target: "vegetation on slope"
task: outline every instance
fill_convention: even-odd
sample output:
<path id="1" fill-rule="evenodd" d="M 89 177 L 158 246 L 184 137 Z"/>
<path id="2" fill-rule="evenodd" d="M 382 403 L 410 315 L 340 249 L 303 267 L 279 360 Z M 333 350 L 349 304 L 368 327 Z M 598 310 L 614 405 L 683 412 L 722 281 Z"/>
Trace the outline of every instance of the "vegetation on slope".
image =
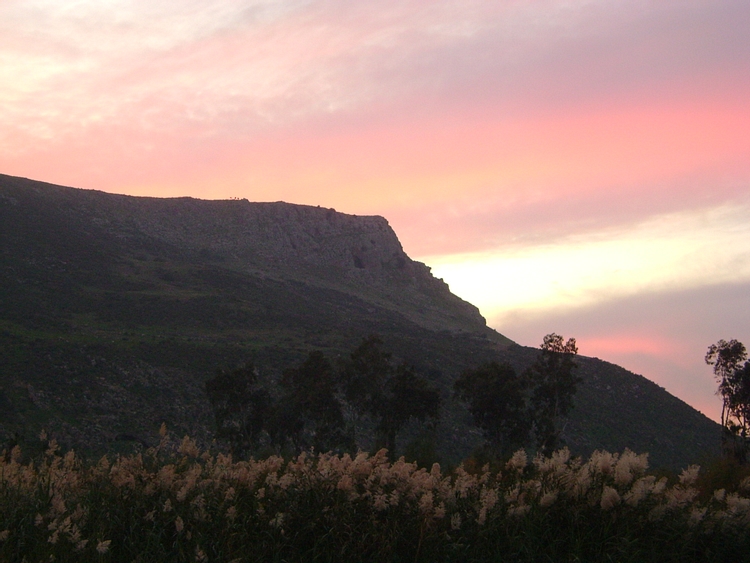
<path id="1" fill-rule="evenodd" d="M 50 429 L 61 443 L 91 455 L 154 445 L 158 440 L 153 429 L 163 422 L 207 445 L 213 437 L 213 418 L 203 384 L 220 369 L 231 369 L 253 360 L 263 381 L 278 383 L 284 370 L 299 364 L 315 349 L 333 358 L 346 356 L 367 334 L 379 334 L 398 362 L 407 361 L 442 393 L 441 423 L 429 437 L 442 460 L 456 462 L 469 454 L 481 437 L 471 429 L 471 414 L 452 397 L 453 383 L 464 370 L 492 361 L 507 362 L 520 374 L 535 361 L 536 351 L 515 345 L 485 326 L 475 309 L 454 297 L 423 267 L 409 261 L 384 220 L 355 218 L 328 210 L 272 203 L 257 208 L 247 202 L 203 202 L 186 198 L 166 200 L 120 196 L 59 187 L 0 175 L 0 372 L 0 440 L 5 443 L 31 443 L 42 428 Z M 718 451 L 719 427 L 648 380 L 602 361 L 580 357 L 579 374 L 583 379 L 561 436 L 574 452 L 585 455 L 595 449 L 651 451 L 653 465 L 681 466 L 698 460 L 704 452 Z"/>

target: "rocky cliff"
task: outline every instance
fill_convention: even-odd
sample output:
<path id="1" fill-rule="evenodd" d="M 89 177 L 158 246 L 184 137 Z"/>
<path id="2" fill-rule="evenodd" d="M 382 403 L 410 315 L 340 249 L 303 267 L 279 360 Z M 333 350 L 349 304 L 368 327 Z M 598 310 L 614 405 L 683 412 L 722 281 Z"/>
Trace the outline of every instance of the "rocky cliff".
<path id="1" fill-rule="evenodd" d="M 191 198 L 156 198 L 123 196 L 96 191 L 61 187 L 1 175 L 0 200 L 20 211 L 25 208 L 48 214 L 53 211 L 85 232 L 109 235 L 134 248 L 159 248 L 157 259 L 182 258 L 230 265 L 251 274 L 277 279 L 291 279 L 345 292 L 400 312 L 424 327 L 439 330 L 481 332 L 503 344 L 509 341 L 488 328 L 478 309 L 452 294 L 444 282 L 431 275 L 429 267 L 408 257 L 393 230 L 383 217 L 349 215 L 325 208 L 284 203 L 252 203 L 245 200 L 208 201 Z"/>
<path id="2" fill-rule="evenodd" d="M 16 441 L 33 445 L 43 427 L 64 446 L 95 454 L 156 442 L 162 421 L 179 434 L 187 433 L 208 444 L 212 438 L 213 418 L 202 386 L 219 368 L 232 368 L 252 358 L 262 379 L 273 386 L 284 369 L 297 365 L 313 350 L 321 350 L 334 361 L 354 350 L 364 336 L 379 334 L 396 361 L 407 361 L 442 393 L 443 411 L 438 426 L 413 429 L 401 439 L 400 452 L 428 448 L 445 461 L 456 462 L 470 453 L 480 438 L 465 407 L 452 396 L 453 382 L 463 370 L 487 361 L 508 361 L 521 373 L 534 359 L 538 350 L 518 346 L 488 327 L 476 308 L 455 296 L 421 264 L 408 258 L 385 218 L 357 217 L 322 208 L 281 203 L 140 198 L 62 187 L 0 175 L 0 448 Z M 595 449 L 649 451 L 654 465 L 684 466 L 719 448 L 719 430 L 716 424 L 643 377 L 595 359 L 579 358 L 582 383 L 563 437 L 575 453 L 585 455 Z"/>

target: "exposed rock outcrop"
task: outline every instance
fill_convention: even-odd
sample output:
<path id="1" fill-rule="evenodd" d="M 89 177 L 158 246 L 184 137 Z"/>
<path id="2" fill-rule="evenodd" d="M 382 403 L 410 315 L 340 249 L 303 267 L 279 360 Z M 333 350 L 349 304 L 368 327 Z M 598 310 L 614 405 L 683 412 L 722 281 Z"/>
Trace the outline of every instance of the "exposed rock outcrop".
<path id="1" fill-rule="evenodd" d="M 358 216 L 341 213 L 333 209 L 285 203 L 252 203 L 245 200 L 201 200 L 187 197 L 177 198 L 134 197 L 42 184 L 28 180 L 5 176 L 3 180 L 4 201 L 14 200 L 21 207 L 32 195 L 36 206 L 41 200 L 79 225 L 89 223 L 96 229 L 134 246 L 168 248 L 172 254 L 181 254 L 190 259 L 231 264 L 250 273 L 280 279 L 289 279 L 347 292 L 399 312 L 424 327 L 439 330 L 478 332 L 505 344 L 509 341 L 490 329 L 476 307 L 452 294 L 447 284 L 431 275 L 429 267 L 408 257 L 386 219 L 379 216 Z"/>

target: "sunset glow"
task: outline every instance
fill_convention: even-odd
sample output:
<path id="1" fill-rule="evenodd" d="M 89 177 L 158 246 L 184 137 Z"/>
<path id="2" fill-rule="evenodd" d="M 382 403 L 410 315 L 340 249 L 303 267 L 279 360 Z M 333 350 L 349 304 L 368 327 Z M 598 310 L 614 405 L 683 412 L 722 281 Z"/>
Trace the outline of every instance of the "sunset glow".
<path id="1" fill-rule="evenodd" d="M 682 2 L 500 1 L 377 2 L 270 0 L 56 2 L 52 0 L 6 0 L 0 4 L 0 172 L 58 184 L 136 195 L 287 201 L 387 217 L 411 257 L 426 262 L 458 295 L 478 306 L 492 327 L 521 344 L 537 346 L 546 332 L 578 337 L 581 352 L 618 363 L 653 380 L 716 419 L 719 407 L 710 370 L 701 362 L 706 347 L 720 338 L 750 339 L 750 135 L 750 3 L 740 0 Z"/>
<path id="2" fill-rule="evenodd" d="M 550 309 L 571 309 L 594 306 L 600 303 L 636 294 L 750 281 L 750 261 L 737 260 L 738 255 L 750 255 L 750 223 L 746 219 L 750 211 L 750 204 L 658 216 L 627 229 L 598 230 L 595 234 L 571 236 L 557 242 L 538 245 L 509 246 L 499 251 L 432 258 L 433 273 L 450 281 L 453 292 L 472 301 L 499 326 L 503 325 L 504 315 L 544 312 Z"/>

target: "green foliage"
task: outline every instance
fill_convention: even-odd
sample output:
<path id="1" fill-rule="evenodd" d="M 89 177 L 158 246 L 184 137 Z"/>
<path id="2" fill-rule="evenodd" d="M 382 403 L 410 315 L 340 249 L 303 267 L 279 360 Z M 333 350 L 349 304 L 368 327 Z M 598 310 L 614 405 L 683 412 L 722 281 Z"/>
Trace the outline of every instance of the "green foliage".
<path id="1" fill-rule="evenodd" d="M 411 420 L 438 419 L 440 411 L 440 394 L 409 366 L 403 364 L 394 369 L 390 363 L 390 354 L 382 351 L 380 338 L 372 336 L 364 340 L 338 370 L 321 351 L 312 351 L 298 367 L 285 369 L 281 376 L 279 396 L 273 399 L 270 391 L 259 385 L 255 368 L 250 365 L 231 371 L 221 371 L 206 383 L 206 390 L 213 409 L 217 427 L 217 437 L 229 442 L 231 451 L 240 456 L 260 450 L 265 435 L 280 452 L 290 447 L 294 453 L 312 449 L 319 451 L 356 451 L 355 428 L 345 420 L 344 411 L 363 413 L 374 421 L 374 443 L 384 446 L 394 455 L 397 433 Z"/>
<path id="2" fill-rule="evenodd" d="M 403 364 L 398 366 L 395 372 L 387 381 L 379 402 L 380 408 L 373 412 L 379 419 L 377 430 L 380 437 L 385 439 L 385 446 L 394 457 L 396 449 L 396 435 L 407 422 L 412 419 L 423 421 L 429 418 L 434 420 L 439 417 L 441 402 L 439 392 L 429 385 L 427 381 L 417 375 L 412 367 Z"/>
<path id="3" fill-rule="evenodd" d="M 536 435 L 538 448 L 549 455 L 559 443 L 558 421 L 571 411 L 577 386 L 583 380 L 573 373 L 578 365 L 572 360 L 577 351 L 575 339 L 571 338 L 566 343 L 560 335 L 552 333 L 544 337 L 540 352 L 532 365 L 519 377 L 512 365 L 491 362 L 474 369 L 464 371 L 454 384 L 454 392 L 461 399 L 468 403 L 475 425 L 481 429 L 492 448 L 506 454 L 526 444 L 532 427 Z"/>
<path id="4" fill-rule="evenodd" d="M 333 366 L 321 351 L 313 351 L 299 367 L 285 370 L 282 375 L 281 384 L 284 392 L 276 407 L 277 411 L 273 421 L 273 426 L 269 431 L 276 436 L 276 441 L 281 443 L 289 439 L 297 452 L 313 447 L 317 451 L 326 451 L 343 449 L 348 450 L 352 449 L 352 440 L 345 431 L 341 404 L 337 398 L 339 382 Z"/>
<path id="5" fill-rule="evenodd" d="M 383 388 L 392 375 L 391 354 L 383 349 L 383 343 L 380 337 L 371 335 L 362 340 L 358 347 L 352 351 L 342 370 L 345 397 L 350 404 L 361 412 L 376 414 L 384 409 L 383 400 Z"/>
<path id="6" fill-rule="evenodd" d="M 344 394 L 351 407 L 355 420 L 367 417 L 374 421 L 376 435 L 375 444 L 386 448 L 391 456 L 395 456 L 396 448 L 396 435 L 410 419 L 424 421 L 429 418 L 434 420 L 439 417 L 441 401 L 439 391 L 431 386 L 428 382 L 416 374 L 414 368 L 406 364 L 402 364 L 395 368 L 391 364 L 391 354 L 382 349 L 382 342 L 379 337 L 372 335 L 363 340 L 344 363 L 341 371 Z"/>

